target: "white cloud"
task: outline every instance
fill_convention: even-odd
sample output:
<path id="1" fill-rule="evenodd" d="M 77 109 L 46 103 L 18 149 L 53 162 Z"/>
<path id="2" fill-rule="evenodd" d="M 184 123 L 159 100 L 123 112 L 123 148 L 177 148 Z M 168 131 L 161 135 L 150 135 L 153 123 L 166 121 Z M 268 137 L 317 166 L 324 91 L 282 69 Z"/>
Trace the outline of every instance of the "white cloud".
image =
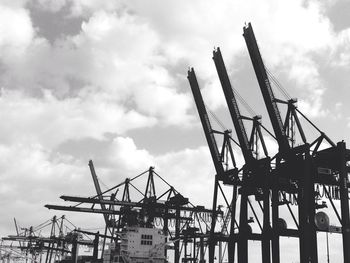
<path id="1" fill-rule="evenodd" d="M 5 5 L 0 4 L 0 59 L 6 59 L 7 56 L 13 56 L 19 59 L 25 52 L 27 48 L 30 44 L 33 38 L 35 33 L 33 28 L 31 22 L 28 11 L 26 9 L 19 7 L 12 7 Z"/>
<path id="2" fill-rule="evenodd" d="M 221 92 L 221 84 L 219 79 L 218 77 L 206 81 L 202 90 L 201 91 L 204 100 L 209 109 L 213 111 L 213 110 L 217 109 L 221 106 L 226 104 L 225 98 L 223 92 Z"/>
<path id="3" fill-rule="evenodd" d="M 339 33 L 335 42 L 333 46 L 332 53 L 332 61 L 330 62 L 333 67 L 338 68 L 343 68 L 349 65 L 350 63 L 350 50 L 349 46 L 350 42 L 350 29 L 345 29 Z"/>
<path id="4" fill-rule="evenodd" d="M 176 91 L 170 88 L 166 88 L 150 84 L 137 88 L 137 92 L 135 94 L 135 101 L 139 108 L 141 112 L 144 112 L 152 116 L 156 116 L 160 118 L 165 124 L 174 125 L 179 125 L 181 122 L 184 126 L 190 124 L 190 120 L 193 120 L 192 116 L 188 115 L 187 111 L 191 106 L 192 102 L 189 97 L 184 94 L 177 93 Z"/>
<path id="5" fill-rule="evenodd" d="M 9 146 L 1 145 L 0 150 L 4 157 L 1 161 L 0 166 L 4 172 L 1 178 L 3 186 L 8 186 L 1 194 L 7 198 L 11 199 L 23 193 L 27 193 L 26 202 L 45 202 L 42 198 L 40 192 L 44 193 L 50 199 L 54 198 L 54 193 L 50 190 L 62 191 L 65 189 L 73 190 L 75 184 L 82 181 L 82 172 L 84 168 L 81 163 L 77 163 L 74 159 L 68 156 L 62 156 L 58 154 L 53 154 L 37 144 L 25 145 L 21 143 L 15 143 Z M 82 193 L 88 184 L 83 184 L 79 191 Z M 57 185 L 58 181 L 62 184 Z M 12 166 L 15 162 L 16 166 Z M 21 184 L 17 183 L 21 180 Z"/>
<path id="6" fill-rule="evenodd" d="M 295 80 L 296 88 L 300 89 L 299 93 L 301 98 L 299 101 L 298 105 L 302 112 L 306 113 L 308 116 L 313 118 L 318 117 L 323 117 L 328 114 L 328 110 L 323 108 L 322 102 L 325 89 L 324 85 L 317 66 L 315 62 L 310 59 L 306 58 L 299 58 L 289 70 L 289 78 Z"/>
<path id="7" fill-rule="evenodd" d="M 50 217 L 55 213 L 60 214 L 58 211 L 51 212 L 44 208 L 44 204 L 50 203 L 59 203 L 59 195 L 66 193 L 70 193 L 78 195 L 82 195 L 92 190 L 91 183 L 87 179 L 86 168 L 79 162 L 68 156 L 62 156 L 49 151 L 38 144 L 24 144 L 19 142 L 6 146 L 0 144 L 0 152 L 2 157 L 0 161 L 0 168 L 2 171 L 0 179 L 0 186 L 1 206 L 6 212 L 1 216 L 0 223 L 1 236 L 14 233 L 12 222 L 13 217 L 17 218 L 22 226 L 28 227 L 31 225 L 37 225 Z"/>
<path id="8" fill-rule="evenodd" d="M 112 5 L 105 2 L 89 1 L 83 4 L 90 7 L 91 14 L 83 24 L 80 34 L 57 41 L 53 46 L 43 39 L 30 37 L 26 43 L 27 53 L 19 60 L 15 58 L 5 60 L 6 73 L 1 79 L 5 88 L 15 87 L 38 90 L 45 88 L 54 89 L 54 95 L 65 96 L 87 86 L 97 90 L 108 90 L 110 95 L 146 114 L 153 114 L 162 120 L 165 125 L 191 121 L 188 115 L 189 103 L 188 95 L 180 93 L 177 87 L 179 83 L 171 74 L 167 66 L 174 65 L 184 60 L 198 68 L 197 74 L 204 79 L 205 86 L 212 87 L 218 83 L 210 53 L 214 45 L 223 45 L 226 63 L 229 68 L 235 67 L 235 57 L 243 52 L 244 41 L 241 36 L 242 26 L 247 14 L 252 12 L 250 8 L 256 3 L 230 3 L 215 5 L 200 1 L 196 3 L 196 9 L 202 11 L 194 15 L 192 11 L 194 3 L 185 3 L 173 6 L 173 12 L 179 14 L 163 18 L 170 5 L 155 0 L 155 6 L 136 1 L 119 5 Z M 288 1 L 282 4 L 274 1 L 268 4 L 264 3 L 258 4 L 261 8 L 271 10 L 268 17 L 261 12 L 249 15 L 254 18 L 253 23 L 264 57 L 269 65 L 283 71 L 292 79 L 296 80 L 304 98 L 313 98 L 302 100 L 304 107 L 312 116 L 321 111 L 324 86 L 319 79 L 318 66 L 311 56 L 315 52 L 323 52 L 328 49 L 333 37 L 329 21 L 323 14 L 322 7 L 313 2 L 303 5 L 301 1 Z M 207 103 L 215 108 L 224 103 L 221 94 L 210 89 L 203 89 L 211 94 Z M 232 12 L 236 14 L 231 22 L 225 22 Z M 290 17 L 298 15 L 298 20 L 292 23 Z M 77 0 L 72 6 L 84 5 Z"/>
<path id="9" fill-rule="evenodd" d="M 1 81 L 5 89 L 14 88 L 22 89 L 29 94 L 41 94 L 44 89 L 52 90 L 53 95 L 62 98 L 92 91 L 106 93 L 111 97 L 128 108 L 132 107 L 137 111 L 158 117 L 164 125 L 175 125 L 180 122 L 184 124 L 188 123 L 191 119 L 186 111 L 190 108 L 189 97 L 177 90 L 177 81 L 169 73 L 165 66 L 167 59 L 158 52 L 161 47 L 156 33 L 146 25 L 139 22 L 136 18 L 126 14 L 121 16 L 114 13 L 106 13 L 101 11 L 93 15 L 88 21 L 82 24 L 82 30 L 79 35 L 58 41 L 52 46 L 44 39 L 36 38 L 31 42 L 25 54 L 19 60 L 13 56 L 4 61 L 6 70 L 2 75 Z"/>
<path id="10" fill-rule="evenodd" d="M 105 94 L 87 94 L 81 97 L 59 100 L 53 96 L 48 90 L 41 99 L 25 96 L 18 92 L 4 91 L 0 99 L 1 117 L 4 121 L 1 126 L 0 137 L 1 143 L 6 144 L 10 144 L 17 141 L 38 143 L 46 148 L 50 149 L 69 139 L 77 139 L 88 137 L 99 139 L 103 139 L 106 133 L 123 133 L 128 130 L 143 127 L 148 127 L 153 125 L 157 122 L 155 118 L 144 116 L 132 110 L 126 110 Z"/>
<path id="11" fill-rule="evenodd" d="M 138 149 L 134 142 L 131 138 L 127 137 L 118 137 L 113 140 L 108 153 L 106 157 L 112 167 L 118 168 L 119 171 L 126 171 L 123 173 L 129 174 L 132 172 L 137 172 L 145 170 L 150 166 L 154 165 L 154 158 L 147 150 L 143 149 Z"/>
<path id="12" fill-rule="evenodd" d="M 186 61 L 191 66 L 195 67 L 198 77 L 204 80 L 203 93 L 211 94 L 206 100 L 212 109 L 225 104 L 220 92 L 216 92 L 218 83 L 211 55 L 212 48 L 218 45 L 222 47 L 226 64 L 229 71 L 238 66 L 236 57 L 246 53 L 245 49 L 244 40 L 241 35 L 244 21 L 252 21 L 260 48 L 266 63 L 275 74 L 282 73 L 282 79 L 285 75 L 295 85 L 287 88 L 294 97 L 299 97 L 299 104 L 304 113 L 311 117 L 323 117 L 328 116 L 329 111 L 323 101 L 326 88 L 323 77 L 320 73 L 320 61 L 316 57 L 321 57 L 326 61 L 331 58 L 335 43 L 344 42 L 344 37 L 337 35 L 333 30 L 332 25 L 326 15 L 324 5 L 315 1 L 288 1 L 281 3 L 277 1 L 262 2 L 248 1 L 227 2 L 214 5 L 204 1 L 179 3 L 170 6 L 162 1 L 154 1 L 152 5 L 139 1 L 124 3 L 137 17 L 141 17 L 159 36 L 163 43 L 165 54 L 173 61 Z M 343 51 L 340 55 L 343 65 L 347 60 L 347 52 Z M 335 50 L 346 50 L 344 44 L 338 46 Z M 169 7 L 177 16 L 168 15 Z M 196 10 L 195 15 L 192 10 Z"/>

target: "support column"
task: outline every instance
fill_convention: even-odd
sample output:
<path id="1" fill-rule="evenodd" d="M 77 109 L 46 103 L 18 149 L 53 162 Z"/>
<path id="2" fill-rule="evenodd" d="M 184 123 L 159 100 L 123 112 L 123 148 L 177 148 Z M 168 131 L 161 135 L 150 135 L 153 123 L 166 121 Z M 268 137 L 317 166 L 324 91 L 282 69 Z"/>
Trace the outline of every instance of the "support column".
<path id="1" fill-rule="evenodd" d="M 344 142 L 338 142 L 337 147 L 339 152 L 340 166 L 339 176 L 340 198 L 341 209 L 342 225 L 343 252 L 344 258 L 344 263 L 350 262 L 350 225 L 349 202 L 349 194 L 348 182 L 349 184 L 346 162 L 347 162 L 346 153 L 346 146 Z"/>
<path id="2" fill-rule="evenodd" d="M 246 186 L 245 184 L 247 175 L 245 170 L 244 172 L 243 170 L 243 177 L 241 190 L 241 194 L 240 215 L 240 221 L 239 226 L 240 224 L 238 243 L 238 263 L 248 263 L 248 233 L 249 235 L 247 216 L 248 216 L 247 211 L 247 206 L 248 198 Z"/>
<path id="3" fill-rule="evenodd" d="M 93 244 L 94 245 L 93 248 L 93 260 L 96 260 L 97 262 L 98 256 L 98 252 L 99 236 L 99 232 L 97 232 L 94 239 Z"/>
<path id="4" fill-rule="evenodd" d="M 200 253 L 199 263 L 205 263 L 204 254 L 205 254 L 204 251 L 204 238 L 202 237 L 200 237 L 200 248 L 199 255 Z"/>
<path id="5" fill-rule="evenodd" d="M 317 244 L 317 236 L 316 229 L 314 221 L 315 213 L 315 203 L 314 184 L 315 170 L 313 167 L 311 157 L 308 150 L 305 153 L 304 166 L 303 172 L 300 178 L 299 183 L 298 203 L 299 209 L 299 231 L 300 253 L 300 262 L 311 263 L 318 263 Z"/>
<path id="6" fill-rule="evenodd" d="M 310 243 L 311 248 L 310 252 L 311 262 L 314 263 L 318 263 L 318 257 L 317 238 L 317 234 L 315 222 L 316 207 L 315 184 L 315 178 L 317 173 L 317 169 L 314 164 L 311 157 L 309 147 L 306 153 L 306 158 L 308 175 L 307 179 L 309 180 L 307 181 L 308 195 L 309 200 L 308 207 L 308 229 L 310 237 L 311 242 Z"/>
<path id="7" fill-rule="evenodd" d="M 280 263 L 280 254 L 279 235 L 279 229 L 278 225 L 279 215 L 279 204 L 278 206 L 279 199 L 279 195 L 278 197 L 279 192 L 278 187 L 279 189 L 278 173 L 276 173 L 272 175 L 273 180 L 272 185 L 272 228 L 273 226 L 272 235 L 272 262 L 275 263 Z M 279 159 L 277 163 L 277 169 L 279 164 Z"/>
<path id="8" fill-rule="evenodd" d="M 179 263 L 180 261 L 180 248 L 179 244 L 180 230 L 180 208 L 178 207 L 176 207 L 175 224 L 175 237 L 176 241 L 174 243 L 174 263 Z"/>
<path id="9" fill-rule="evenodd" d="M 265 185 L 263 189 L 263 221 L 262 242 L 262 262 L 265 263 L 271 263 L 271 256 L 270 247 L 271 249 L 270 243 L 271 237 L 270 214 L 270 196 L 269 183 L 269 179 L 267 175 L 266 174 Z"/>
<path id="10" fill-rule="evenodd" d="M 216 242 L 214 234 L 215 235 L 216 215 L 217 202 L 218 186 L 218 175 L 215 176 L 214 193 L 213 200 L 211 224 L 210 234 L 209 241 L 209 263 L 214 263 L 215 253 L 215 248 Z"/>
<path id="11" fill-rule="evenodd" d="M 168 240 L 168 231 L 169 233 L 168 228 L 168 209 L 166 209 L 166 212 L 164 217 L 163 220 L 164 221 L 163 232 L 165 236 L 165 244 L 167 244 Z M 167 257 L 167 249 L 164 249 L 164 255 L 166 259 Z"/>
<path id="12" fill-rule="evenodd" d="M 228 245 L 228 263 L 234 263 L 235 251 L 235 227 L 236 210 L 237 200 L 237 185 L 234 185 L 233 188 L 233 194 L 231 204 L 231 216 L 230 231 Z"/>
<path id="13" fill-rule="evenodd" d="M 77 263 L 78 261 L 78 252 L 79 246 L 77 240 L 77 235 L 75 234 L 73 238 L 72 247 L 72 254 L 71 252 L 72 259 L 72 263 Z"/>

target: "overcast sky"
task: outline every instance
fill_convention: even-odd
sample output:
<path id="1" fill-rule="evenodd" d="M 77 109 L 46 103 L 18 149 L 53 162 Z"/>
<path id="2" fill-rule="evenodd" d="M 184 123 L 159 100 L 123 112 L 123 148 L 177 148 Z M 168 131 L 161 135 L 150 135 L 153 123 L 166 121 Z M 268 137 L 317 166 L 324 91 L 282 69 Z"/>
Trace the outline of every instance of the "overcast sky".
<path id="1" fill-rule="evenodd" d="M 272 0 L 175 1 L 47 0 L 0 0 L 0 205 L 1 209 L 0 236 L 14 234 L 13 217 L 17 218 L 21 226 L 37 225 L 58 212 L 46 210 L 42 205 L 58 203 L 61 194 L 89 196 L 95 194 L 87 163 L 92 159 L 101 182 L 110 187 L 153 166 L 157 171 L 195 204 L 211 205 L 214 171 L 186 77 L 188 67 L 193 66 L 197 74 L 206 104 L 222 118 L 226 127 L 233 127 L 225 116 L 227 112 L 212 58 L 213 47 L 220 47 L 233 85 L 257 113 L 263 115 L 263 122 L 269 127 L 269 122 L 242 35 L 245 22 L 252 22 L 265 63 L 292 97 L 297 97 L 299 108 L 336 142 L 343 139 L 350 143 L 349 81 L 350 71 L 350 0 L 309 1 L 293 0 L 284 1 Z M 66 213 L 73 221 L 91 228 L 103 226 L 102 216 L 92 217 Z M 333 260 L 342 252 L 338 240 L 332 247 Z M 295 262 L 298 260 L 285 257 L 284 262 Z M 324 255 L 324 245 L 319 252 Z"/>

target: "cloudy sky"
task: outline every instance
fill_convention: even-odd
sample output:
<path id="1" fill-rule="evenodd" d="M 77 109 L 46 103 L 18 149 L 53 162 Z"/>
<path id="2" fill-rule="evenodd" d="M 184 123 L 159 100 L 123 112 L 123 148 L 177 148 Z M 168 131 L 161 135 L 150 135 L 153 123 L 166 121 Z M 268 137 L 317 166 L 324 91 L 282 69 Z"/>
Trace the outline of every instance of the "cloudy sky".
<path id="1" fill-rule="evenodd" d="M 0 236 L 14 233 L 13 216 L 24 226 L 39 224 L 56 213 L 42 207 L 48 203 L 58 203 L 60 194 L 89 196 L 95 193 L 87 164 L 89 159 L 94 160 L 97 173 L 103 185 L 110 187 L 153 166 L 166 179 L 196 204 L 210 205 L 214 171 L 186 77 L 188 67 L 194 66 L 207 106 L 219 116 L 227 127 L 231 127 L 212 57 L 213 47 L 220 47 L 233 85 L 257 113 L 262 115 L 264 124 L 269 127 L 269 122 L 242 35 L 242 26 L 251 21 L 266 65 L 292 97 L 297 97 L 299 108 L 336 142 L 343 139 L 350 143 L 349 83 L 350 65 L 350 0 L 309 1 L 293 0 L 236 0 L 215 2 L 203 0 L 188 1 L 136 0 L 129 1 L 75 0 L 0 0 L 0 203 L 1 209 Z M 90 217 L 66 213 L 73 221 L 91 228 L 102 225 L 101 217 Z M 341 252 L 338 241 L 331 250 L 334 258 Z M 285 262 L 296 262 L 289 257 Z"/>

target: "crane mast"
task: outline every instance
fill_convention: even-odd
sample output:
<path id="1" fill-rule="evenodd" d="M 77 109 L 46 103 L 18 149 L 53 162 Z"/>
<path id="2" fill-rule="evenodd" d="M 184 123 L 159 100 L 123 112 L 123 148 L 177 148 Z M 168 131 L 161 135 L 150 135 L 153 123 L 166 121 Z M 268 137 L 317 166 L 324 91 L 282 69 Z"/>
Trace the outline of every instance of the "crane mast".
<path id="1" fill-rule="evenodd" d="M 270 82 L 261 56 L 255 36 L 252 27 L 250 23 L 242 29 L 244 30 L 243 36 L 244 36 L 249 53 L 254 69 L 263 97 L 273 128 L 279 147 L 279 153 L 286 154 L 290 148 L 289 142 L 284 129 L 282 120 Z"/>

